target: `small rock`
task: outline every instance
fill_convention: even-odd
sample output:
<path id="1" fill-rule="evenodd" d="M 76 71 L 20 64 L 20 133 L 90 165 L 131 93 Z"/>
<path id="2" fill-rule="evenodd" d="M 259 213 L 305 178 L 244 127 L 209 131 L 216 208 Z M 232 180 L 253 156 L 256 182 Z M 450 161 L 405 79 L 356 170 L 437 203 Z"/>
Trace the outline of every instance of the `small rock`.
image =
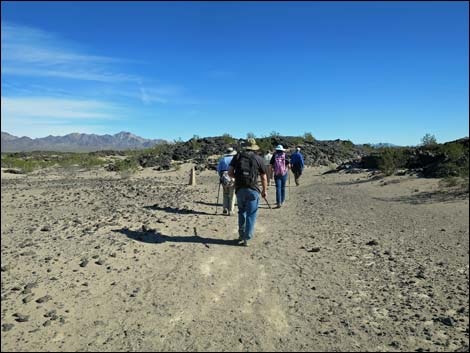
<path id="1" fill-rule="evenodd" d="M 34 296 L 35 295 L 31 294 L 27 296 L 22 299 L 23 303 L 25 304 L 32 301 L 34 297 Z"/>
<path id="2" fill-rule="evenodd" d="M 25 322 L 29 321 L 29 316 L 27 315 L 23 315 L 19 313 L 16 313 L 12 315 L 15 317 L 15 321 L 20 322 Z"/>
<path id="3" fill-rule="evenodd" d="M 56 316 L 56 310 L 55 309 L 48 311 L 45 315 L 44 313 L 44 317 L 46 317 L 50 318 Z"/>
<path id="4" fill-rule="evenodd" d="M 2 324 L 2 331 L 6 332 L 11 330 L 12 328 L 13 330 L 14 324 Z"/>
<path id="5" fill-rule="evenodd" d="M 449 317 L 440 317 L 433 320 L 441 323 L 447 326 L 453 327 L 454 325 L 455 327 L 455 320 L 453 318 Z"/>
<path id="6" fill-rule="evenodd" d="M 372 240 L 366 243 L 366 245 L 371 246 L 375 246 L 379 244 L 377 240 L 373 239 L 375 240 Z"/>
<path id="7" fill-rule="evenodd" d="M 315 253 L 320 251 L 320 247 L 314 247 L 311 249 L 306 251 L 310 252 L 314 252 Z"/>
<path id="8" fill-rule="evenodd" d="M 52 228 L 48 225 L 43 226 L 40 230 L 43 231 L 50 231 L 51 229 Z"/>
<path id="9" fill-rule="evenodd" d="M 36 303 L 43 303 L 47 302 L 53 298 L 49 295 L 46 295 L 46 296 L 39 298 L 36 300 Z"/>
<path id="10" fill-rule="evenodd" d="M 82 259 L 80 265 L 79 263 L 80 268 L 81 266 L 82 268 L 87 266 L 88 262 L 88 260 L 86 259 Z"/>

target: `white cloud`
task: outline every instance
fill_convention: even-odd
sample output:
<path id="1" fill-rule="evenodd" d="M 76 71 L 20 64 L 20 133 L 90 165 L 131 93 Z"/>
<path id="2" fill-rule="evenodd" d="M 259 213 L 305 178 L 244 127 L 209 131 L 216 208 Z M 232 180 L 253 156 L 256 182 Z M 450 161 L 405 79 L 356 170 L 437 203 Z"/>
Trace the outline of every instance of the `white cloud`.
<path id="1" fill-rule="evenodd" d="M 8 23 L 1 23 L 1 52 L 2 74 L 12 75 L 57 77 L 61 78 L 107 82 L 137 82 L 141 79 L 137 76 L 113 71 L 109 68 L 117 63 L 130 61 L 125 59 L 93 55 L 83 53 L 83 49 L 64 40 L 54 34 L 34 28 Z"/>
<path id="2" fill-rule="evenodd" d="M 109 132 L 109 124 L 122 118 L 117 114 L 121 114 L 122 108 L 113 104 L 106 102 L 94 100 L 78 100 L 43 97 L 25 98 L 1 97 L 1 111 L 2 119 L 1 126 L 2 130 L 18 136 L 41 137 L 49 135 L 62 135 L 74 132 L 102 134 Z"/>
<path id="3" fill-rule="evenodd" d="M 111 104 L 105 102 L 90 100 L 77 100 L 54 98 L 45 98 L 41 97 L 33 98 L 19 98 L 1 97 L 1 114 L 3 119 L 8 120 L 12 120 L 36 118 L 44 118 L 48 119 L 55 118 L 70 120 L 68 119 L 86 119 L 109 120 L 116 120 L 117 118 L 113 113 L 115 107 Z"/>

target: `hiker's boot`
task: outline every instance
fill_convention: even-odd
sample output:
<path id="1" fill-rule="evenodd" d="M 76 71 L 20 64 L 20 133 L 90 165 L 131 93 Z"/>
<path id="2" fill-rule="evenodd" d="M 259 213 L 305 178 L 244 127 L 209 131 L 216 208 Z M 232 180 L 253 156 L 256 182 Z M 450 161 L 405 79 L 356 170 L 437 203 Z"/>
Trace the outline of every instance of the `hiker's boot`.
<path id="1" fill-rule="evenodd" d="M 241 246 L 248 247 L 248 241 L 246 240 L 242 240 L 242 242 L 240 244 Z"/>
<path id="2" fill-rule="evenodd" d="M 223 214 L 226 215 L 228 214 L 228 210 L 227 209 L 223 209 Z"/>

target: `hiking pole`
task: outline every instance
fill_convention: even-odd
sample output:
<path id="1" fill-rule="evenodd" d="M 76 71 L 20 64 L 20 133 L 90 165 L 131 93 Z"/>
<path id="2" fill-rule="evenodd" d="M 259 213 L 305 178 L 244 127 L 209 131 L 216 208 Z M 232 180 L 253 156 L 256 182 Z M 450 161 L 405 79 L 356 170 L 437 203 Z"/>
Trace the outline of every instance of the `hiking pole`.
<path id="1" fill-rule="evenodd" d="M 219 181 L 218 192 L 217 198 L 216 209 L 215 213 L 217 216 L 217 211 L 219 202 L 220 188 L 221 184 Z"/>
<path id="2" fill-rule="evenodd" d="M 288 191 L 288 199 L 290 202 L 290 185 L 291 187 L 290 178 L 290 174 L 292 173 L 288 172 L 288 181 L 289 185 L 287 186 L 289 186 Z"/>
<path id="3" fill-rule="evenodd" d="M 272 209 L 266 197 L 264 197 L 264 199 L 266 202 L 270 210 L 271 209 Z"/>

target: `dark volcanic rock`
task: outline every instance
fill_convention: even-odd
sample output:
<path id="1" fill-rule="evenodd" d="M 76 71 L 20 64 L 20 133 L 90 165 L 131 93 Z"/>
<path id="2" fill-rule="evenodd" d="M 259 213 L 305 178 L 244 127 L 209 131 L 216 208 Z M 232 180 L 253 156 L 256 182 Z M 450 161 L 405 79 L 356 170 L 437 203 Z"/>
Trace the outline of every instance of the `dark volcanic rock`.
<path id="1" fill-rule="evenodd" d="M 14 324 L 2 324 L 2 331 L 6 332 L 12 330 L 14 328 Z"/>
<path id="2" fill-rule="evenodd" d="M 455 326 L 455 320 L 451 317 L 437 317 L 439 318 L 435 318 L 434 321 L 439 322 L 447 326 Z"/>
<path id="3" fill-rule="evenodd" d="M 29 321 L 29 317 L 28 315 L 24 315 L 19 313 L 16 313 L 12 315 L 15 317 L 15 321 L 20 322 L 25 322 Z"/>
<path id="4" fill-rule="evenodd" d="M 368 242 L 367 241 L 366 245 L 371 246 L 377 246 L 379 244 L 377 240 L 372 240 Z"/>
<path id="5" fill-rule="evenodd" d="M 47 302 L 53 298 L 49 295 L 46 295 L 46 296 L 39 298 L 36 300 L 36 303 L 43 303 Z"/>

